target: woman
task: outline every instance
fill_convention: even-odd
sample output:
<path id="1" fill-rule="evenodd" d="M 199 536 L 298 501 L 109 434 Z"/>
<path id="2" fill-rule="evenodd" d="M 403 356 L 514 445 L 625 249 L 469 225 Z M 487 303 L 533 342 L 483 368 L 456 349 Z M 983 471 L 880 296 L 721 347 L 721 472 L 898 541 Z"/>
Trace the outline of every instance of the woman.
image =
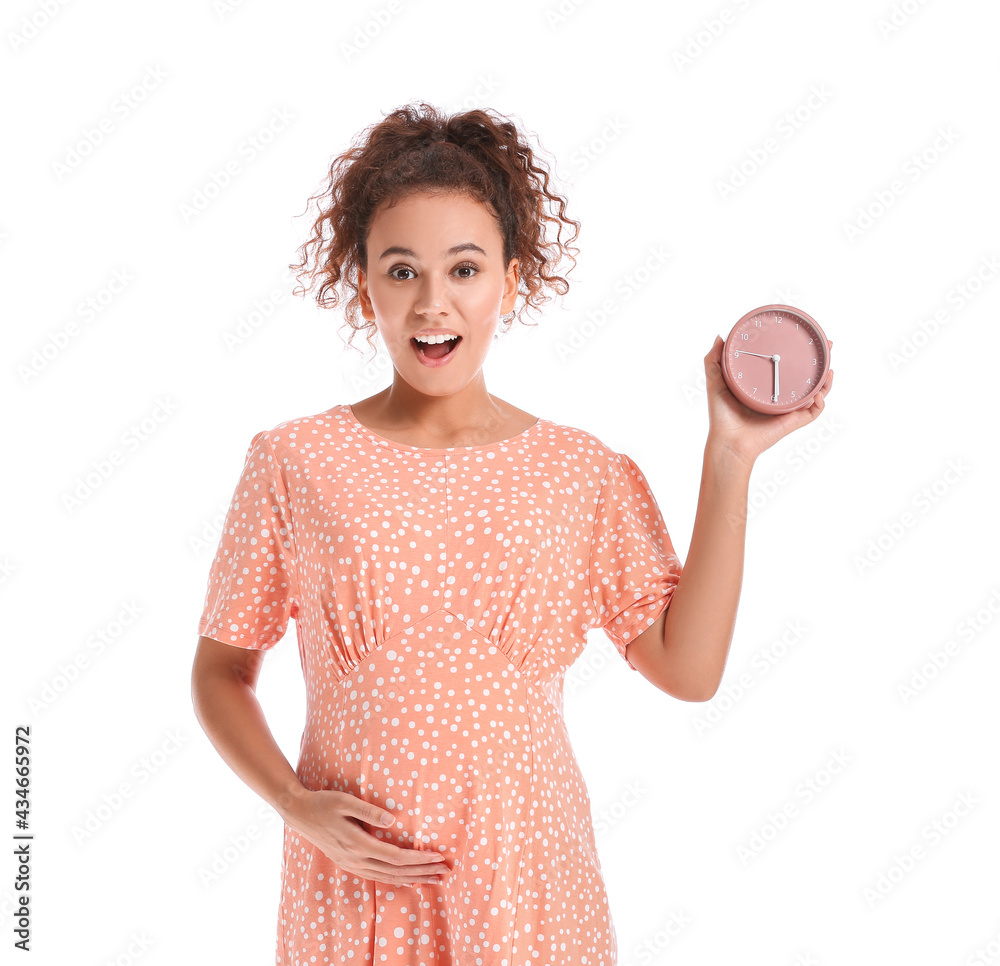
<path id="1" fill-rule="evenodd" d="M 720 375 L 721 338 L 704 358 L 711 419 L 694 531 L 683 570 L 646 479 L 634 461 L 583 430 L 541 419 L 487 392 L 482 369 L 501 316 L 512 320 L 519 294 L 531 309 L 568 284 L 553 271 L 577 234 L 562 242 L 566 200 L 548 190 L 548 175 L 512 122 L 475 110 L 448 118 L 425 105 L 392 112 L 335 161 L 301 269 L 315 249 L 320 305 L 336 305 L 338 286 L 351 288 L 347 320 L 383 338 L 395 367 L 391 386 L 365 399 L 276 425 L 253 436 L 210 575 L 193 672 L 193 698 L 200 723 L 226 761 L 286 822 L 276 963 L 489 964 L 493 966 L 615 964 L 617 953 L 584 781 L 571 748 L 561 709 L 564 674 L 584 648 L 587 629 L 602 626 L 625 660 L 661 690 L 688 702 L 711 699 L 720 682 L 733 630 L 742 577 L 746 507 L 750 471 L 758 454 L 823 411 L 823 392 L 809 409 L 776 417 L 753 414 L 733 398 Z M 272 737 L 253 691 L 264 654 L 295 619 L 309 705 L 298 765 L 293 770 Z"/>

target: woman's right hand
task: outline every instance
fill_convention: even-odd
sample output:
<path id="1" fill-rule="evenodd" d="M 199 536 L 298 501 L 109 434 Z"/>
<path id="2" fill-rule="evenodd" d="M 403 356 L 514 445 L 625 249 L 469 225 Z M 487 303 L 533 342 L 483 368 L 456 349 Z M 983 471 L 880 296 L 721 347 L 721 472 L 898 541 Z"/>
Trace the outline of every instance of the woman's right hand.
<path id="1" fill-rule="evenodd" d="M 307 789 L 302 783 L 269 730 L 254 690 L 264 655 L 262 651 L 226 644 L 204 636 L 200 638 L 192 670 L 192 697 L 199 722 L 224 760 L 251 789 L 274 807 L 287 826 L 298 832 L 349 874 L 394 885 L 440 881 L 437 877 L 451 871 L 443 856 L 436 851 L 399 847 L 376 836 L 362 825 L 391 832 L 393 825 L 382 825 L 382 815 L 391 813 L 344 791 Z"/>
<path id="2" fill-rule="evenodd" d="M 440 876 L 447 874 L 450 869 L 441 853 L 397 846 L 376 837 L 362 826 L 362 822 L 375 827 L 390 830 L 393 825 L 383 826 L 382 815 L 390 813 L 382 807 L 365 801 L 349 793 L 335 790 L 306 790 L 285 805 L 281 815 L 286 825 L 303 835 L 333 861 L 344 872 L 363 878 L 396 885 L 441 881 Z"/>

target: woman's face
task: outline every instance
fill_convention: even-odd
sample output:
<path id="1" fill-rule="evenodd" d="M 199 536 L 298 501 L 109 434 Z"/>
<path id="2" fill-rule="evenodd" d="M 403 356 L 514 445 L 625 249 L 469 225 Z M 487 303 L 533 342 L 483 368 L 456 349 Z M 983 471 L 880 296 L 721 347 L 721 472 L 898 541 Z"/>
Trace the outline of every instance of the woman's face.
<path id="1" fill-rule="evenodd" d="M 518 289 L 517 258 L 504 266 L 502 239 L 493 216 L 485 206 L 464 193 L 420 191 L 407 196 L 391 208 L 380 209 L 373 218 L 367 242 L 367 272 L 359 269 L 359 295 L 364 319 L 375 322 L 397 372 L 410 386 L 428 395 L 449 395 L 463 388 L 478 375 L 488 353 L 500 316 L 514 309 Z M 442 364 L 422 354 L 412 336 L 428 331 L 439 331 L 461 337 Z"/>

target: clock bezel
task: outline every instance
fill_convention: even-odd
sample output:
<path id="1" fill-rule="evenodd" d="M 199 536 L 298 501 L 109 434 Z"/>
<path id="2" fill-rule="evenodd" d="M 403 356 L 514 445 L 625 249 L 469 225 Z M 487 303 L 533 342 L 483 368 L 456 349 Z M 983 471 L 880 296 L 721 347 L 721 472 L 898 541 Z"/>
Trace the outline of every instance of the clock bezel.
<path id="1" fill-rule="evenodd" d="M 778 415 L 808 407 L 816 394 L 820 391 L 830 367 L 830 347 L 828 339 L 819 323 L 807 313 L 796 307 L 785 304 L 774 303 L 758 307 L 746 313 L 735 323 L 726 339 L 723 347 L 722 370 L 726 383 L 739 401 L 755 412 Z M 806 395 L 792 402 L 775 404 L 760 401 L 747 393 L 730 368 L 729 357 L 735 336 L 743 324 L 758 314 L 770 311 L 775 311 L 794 316 L 799 322 L 811 327 L 822 343 L 824 362 L 818 373 L 816 384 Z"/>

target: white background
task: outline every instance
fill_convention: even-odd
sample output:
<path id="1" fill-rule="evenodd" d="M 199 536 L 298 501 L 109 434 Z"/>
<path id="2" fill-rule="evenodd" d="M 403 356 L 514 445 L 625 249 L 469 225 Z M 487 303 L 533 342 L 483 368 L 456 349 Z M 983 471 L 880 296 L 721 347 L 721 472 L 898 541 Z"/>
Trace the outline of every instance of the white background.
<path id="1" fill-rule="evenodd" d="M 386 355 L 369 371 L 360 352 L 344 349 L 343 315 L 292 296 L 286 268 L 307 236 L 306 201 L 354 135 L 400 105 L 422 98 L 449 111 L 488 106 L 511 116 L 540 141 L 583 228 L 569 295 L 502 339 L 486 364 L 490 391 L 537 415 L 585 429 L 634 458 L 649 478 L 682 560 L 690 543 L 707 424 L 702 357 L 748 309 L 786 301 L 812 314 L 834 341 L 835 385 L 822 418 L 767 451 L 754 467 L 742 602 L 723 686 L 709 704 L 675 701 L 629 669 L 598 630 L 567 680 L 567 720 L 589 785 L 623 964 L 955 964 L 1000 962 L 996 648 L 1000 612 L 995 395 L 998 274 L 997 7 L 988 1 L 644 4 L 631 0 L 483 5 L 398 1 L 360 5 L 199 2 L 159 5 L 105 2 L 6 6 L 0 83 L 5 95 L 0 260 L 5 279 L 2 583 L 4 622 L 3 721 L 11 750 L 3 766 L 4 834 L 14 835 L 14 726 L 32 726 L 33 961 L 271 964 L 279 893 L 280 823 L 219 759 L 193 715 L 188 684 L 208 570 L 248 442 L 259 429 L 373 394 L 390 382 Z M 295 763 L 305 704 L 293 633 L 266 658 L 259 693 L 277 740 Z M 12 943 L 13 861 L 6 859 L 0 888 L 3 945 Z M 672 256 L 637 286 L 627 280 L 658 246 Z M 239 172 L 218 191 L 212 177 L 235 160 Z M 226 343 L 242 320 L 249 337 Z"/>

